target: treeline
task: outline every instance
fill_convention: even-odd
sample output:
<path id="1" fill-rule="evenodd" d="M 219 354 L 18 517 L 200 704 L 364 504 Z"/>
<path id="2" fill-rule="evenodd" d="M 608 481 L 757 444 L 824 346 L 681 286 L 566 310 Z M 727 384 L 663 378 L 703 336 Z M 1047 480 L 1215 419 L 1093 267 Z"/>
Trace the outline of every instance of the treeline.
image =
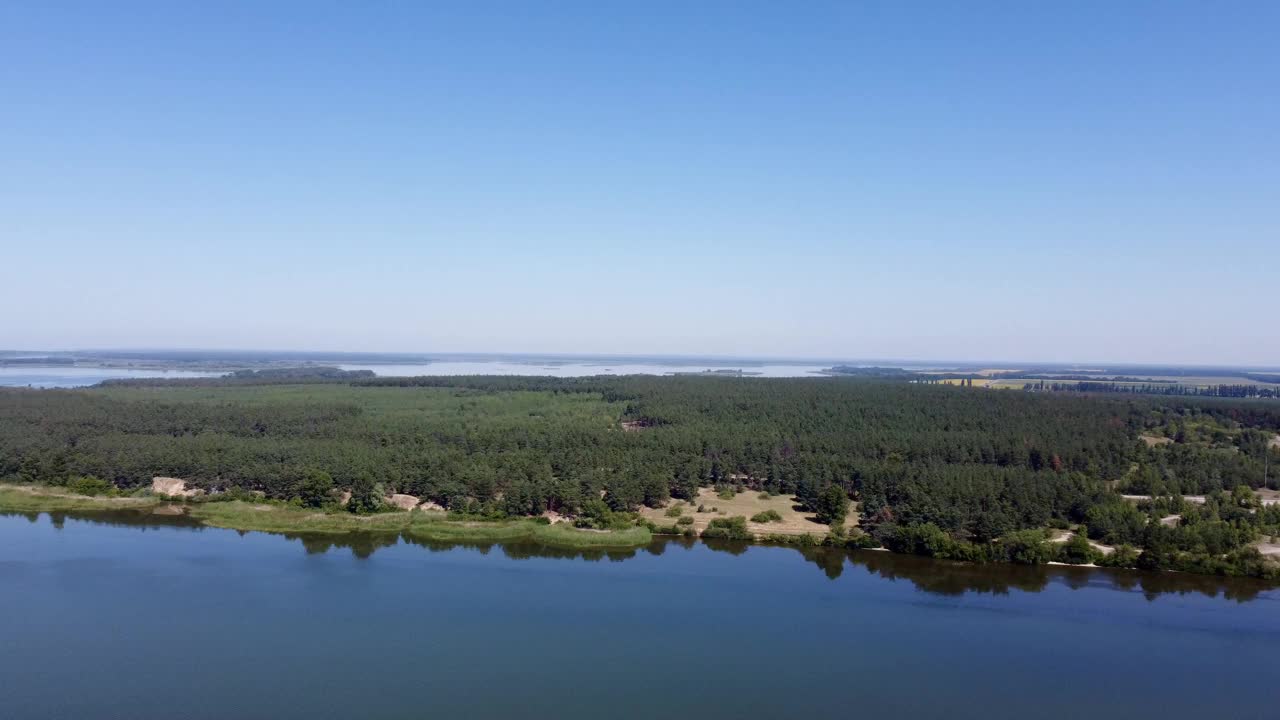
<path id="1" fill-rule="evenodd" d="M 571 378 L 475 376 L 471 377 L 363 378 L 350 382 L 264 384 L 262 378 L 201 382 L 151 384 L 70 391 L 1 390 L 0 395 L 0 478 L 33 482 L 65 482 L 71 477 L 95 476 L 124 489 L 148 484 L 154 475 L 181 477 L 212 491 L 240 488 L 284 500 L 314 496 L 316 473 L 324 473 L 337 489 L 376 488 L 362 496 L 402 492 L 440 503 L 453 511 L 491 515 L 530 515 L 550 511 L 596 518 L 695 496 L 700 486 L 715 485 L 794 495 L 816 513 L 833 488 L 859 502 L 862 525 L 872 538 L 890 547 L 928 547 L 901 539 L 936 528 L 960 548 L 1006 547 L 1016 532 L 1083 523 L 1103 527 L 1096 508 L 1113 508 L 1119 497 L 1108 483 L 1132 478 L 1135 464 L 1159 478 L 1161 490 L 1211 492 L 1263 485 L 1268 451 L 1240 445 L 1246 428 L 1260 433 L 1280 427 L 1280 407 L 1271 403 L 1007 392 L 976 393 L 955 387 L 872 379 L 818 378 L 778 379 L 650 376 Z M 1224 429 L 1226 448 L 1191 442 L 1147 448 L 1138 436 L 1181 419 L 1199 426 L 1210 420 Z M 1268 516 L 1233 517 L 1241 532 L 1229 538 L 1233 553 L 1265 531 Z M 975 559 L 1015 559 L 984 550 L 965 550 Z M 1151 539 L 1127 537 L 1141 551 Z"/>
<path id="2" fill-rule="evenodd" d="M 297 367 L 237 370 L 223 375 L 204 378 L 121 378 L 104 380 L 101 385 L 105 386 L 162 388 L 167 387 L 216 387 L 232 385 L 260 385 L 317 382 L 347 382 L 376 377 L 372 370 L 348 370 L 327 366 L 309 367 Z"/>
<path id="3" fill-rule="evenodd" d="M 1206 386 L 1171 384 L 1167 381 L 1123 382 L 1105 382 L 1085 381 L 1068 383 L 1040 381 L 1023 385 L 1024 390 L 1094 393 L 1124 393 L 1172 396 L 1238 398 L 1280 398 L 1280 388 L 1275 388 L 1249 384 L 1222 384 Z"/>

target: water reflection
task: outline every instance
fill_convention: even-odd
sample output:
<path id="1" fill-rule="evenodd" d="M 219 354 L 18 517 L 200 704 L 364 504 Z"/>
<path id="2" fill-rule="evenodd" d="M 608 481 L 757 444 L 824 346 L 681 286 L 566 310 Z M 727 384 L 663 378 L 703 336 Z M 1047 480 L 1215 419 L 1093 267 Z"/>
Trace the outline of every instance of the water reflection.
<path id="1" fill-rule="evenodd" d="M 1165 594 L 1199 594 L 1247 602 L 1273 587 L 1256 579 L 1064 566 L 980 565 L 866 550 L 852 552 L 825 547 L 770 546 L 775 549 L 796 553 L 802 560 L 816 566 L 828 579 L 837 580 L 849 569 L 860 570 L 890 581 L 905 580 L 922 592 L 945 596 L 961 596 L 969 593 L 1005 595 L 1014 591 L 1037 593 L 1056 583 L 1073 590 L 1090 587 L 1142 593 L 1149 601 Z M 435 553 L 467 548 L 484 554 L 496 551 L 513 560 L 537 558 L 620 562 L 644 554 L 658 557 L 672 549 L 688 551 L 699 545 L 713 552 L 741 555 L 761 546 L 743 542 L 684 538 L 659 538 L 647 546 L 629 549 L 563 548 L 525 542 L 436 541 L 405 533 L 346 533 L 342 534 L 280 533 L 285 539 L 298 542 L 309 555 L 348 550 L 358 559 L 367 559 L 380 549 L 407 543 Z M 5 512 L 1 516 L 21 516 L 33 523 L 46 514 L 55 528 L 62 530 L 68 519 L 106 526 L 135 528 L 143 531 L 160 528 L 218 532 L 184 515 L 170 515 L 142 510 L 115 510 L 38 513 Z"/>

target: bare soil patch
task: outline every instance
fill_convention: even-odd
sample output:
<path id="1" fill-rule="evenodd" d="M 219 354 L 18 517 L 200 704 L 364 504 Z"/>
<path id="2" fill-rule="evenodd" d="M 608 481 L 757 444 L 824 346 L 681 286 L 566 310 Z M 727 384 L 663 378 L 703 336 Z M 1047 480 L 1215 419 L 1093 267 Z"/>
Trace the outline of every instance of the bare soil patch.
<path id="1" fill-rule="evenodd" d="M 1139 437 L 1148 447 L 1152 447 L 1160 445 L 1170 444 L 1174 443 L 1172 439 L 1167 437 L 1143 434 Z"/>

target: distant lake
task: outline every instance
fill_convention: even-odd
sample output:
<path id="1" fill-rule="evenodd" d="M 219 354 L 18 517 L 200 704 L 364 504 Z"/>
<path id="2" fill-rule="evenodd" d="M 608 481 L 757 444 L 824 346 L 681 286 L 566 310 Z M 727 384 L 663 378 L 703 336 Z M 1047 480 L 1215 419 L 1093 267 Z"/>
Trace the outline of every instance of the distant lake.
<path id="1" fill-rule="evenodd" d="M 491 361 L 441 361 L 422 364 L 340 364 L 341 368 L 347 370 L 370 370 L 380 376 L 465 375 L 509 375 L 575 377 L 602 375 L 624 375 L 633 374 L 664 375 L 674 373 L 698 373 L 710 370 L 740 370 L 753 376 L 766 377 L 813 377 L 831 365 L 806 364 L 758 364 L 726 362 L 722 364 L 693 363 L 679 364 L 653 362 L 641 363 L 622 359 L 615 363 L 596 361 L 585 362 Z"/>
<path id="2" fill-rule="evenodd" d="M 223 373 L 214 373 L 172 370 L 126 369 L 60 366 L 16 366 L 12 367 L 0 367 L 0 386 L 28 386 L 40 388 L 61 388 L 89 386 L 108 379 L 141 378 L 174 378 L 213 377 Z"/>
<path id="3" fill-rule="evenodd" d="M 973 566 L 879 553 L 663 541 L 635 551 L 585 554 L 525 546 L 412 544 L 394 535 L 291 538 L 188 526 L 183 518 L 109 514 L 82 519 L 60 515 L 0 515 L 0 715 L 9 720 L 44 718 L 475 718 L 799 718 L 1194 719 L 1276 718 L 1275 662 L 1280 642 L 1280 594 L 1256 583 L 1213 578 L 1053 567 Z"/>

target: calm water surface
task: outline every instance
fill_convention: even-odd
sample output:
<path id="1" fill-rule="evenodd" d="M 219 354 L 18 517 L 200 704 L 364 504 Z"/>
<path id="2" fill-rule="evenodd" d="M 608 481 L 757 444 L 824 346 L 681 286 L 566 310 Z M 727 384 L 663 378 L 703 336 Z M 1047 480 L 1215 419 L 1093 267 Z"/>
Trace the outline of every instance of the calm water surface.
<path id="1" fill-rule="evenodd" d="M 0 386 L 48 388 L 65 388 L 90 386 L 108 379 L 174 378 L 214 377 L 223 373 L 213 373 L 177 370 L 158 370 L 118 368 L 72 367 L 62 366 L 14 366 L 0 368 Z"/>
<path id="2" fill-rule="evenodd" d="M 370 370 L 379 376 L 409 376 L 502 375 L 577 377 L 601 375 L 664 375 L 678 373 L 700 373 L 710 370 L 739 370 L 756 377 L 816 377 L 830 365 L 808 364 L 771 364 L 726 362 L 722 364 L 691 363 L 683 364 L 647 362 L 643 363 L 622 359 L 615 362 L 598 361 L 586 362 L 486 361 L 437 361 L 425 364 L 339 364 L 343 370 Z"/>
<path id="3" fill-rule="evenodd" d="M 1280 594 L 1261 585 L 1204 578 L 1052 568 L 975 567 L 869 552 L 852 554 L 777 548 L 659 542 L 641 551 L 586 555 L 520 546 L 422 546 L 390 536 L 356 538 L 342 543 L 183 526 L 183 520 L 106 515 L 83 517 L 0 515 L 0 718 L 172 718 L 656 718 L 677 714 L 700 718 L 884 717 L 889 718 L 1275 718 L 1280 715 Z"/>

